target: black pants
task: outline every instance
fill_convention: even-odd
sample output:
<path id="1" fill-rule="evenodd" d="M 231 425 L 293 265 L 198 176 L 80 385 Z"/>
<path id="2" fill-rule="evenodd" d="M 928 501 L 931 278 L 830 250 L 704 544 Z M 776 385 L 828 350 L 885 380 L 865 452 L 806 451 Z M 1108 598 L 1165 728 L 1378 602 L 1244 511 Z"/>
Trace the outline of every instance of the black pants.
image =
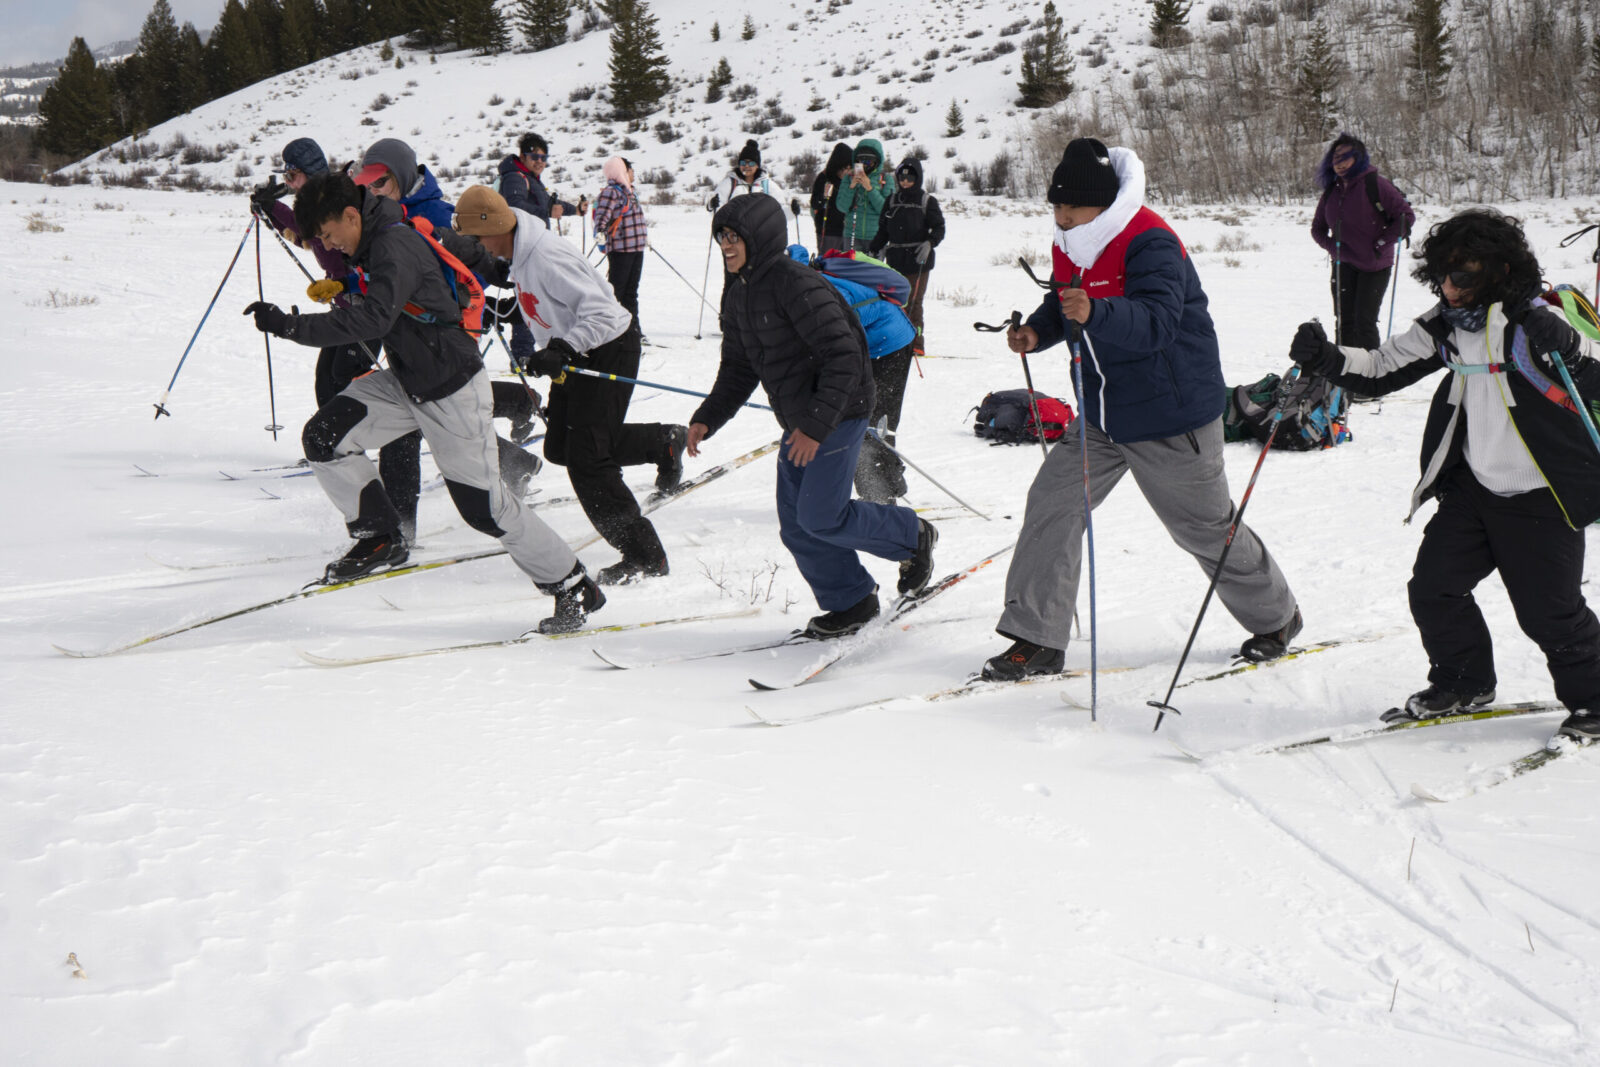
<path id="1" fill-rule="evenodd" d="M 639 326 L 638 295 L 644 257 L 644 251 L 632 252 L 608 252 L 608 278 L 618 302 L 634 316 L 634 322 L 642 334 L 642 326 Z"/>
<path id="2" fill-rule="evenodd" d="M 551 388 L 546 411 L 547 433 L 544 450 L 546 460 L 566 467 L 575 494 L 596 531 L 629 561 L 654 567 L 665 563 L 666 555 L 652 524 L 644 516 L 622 476 L 622 467 L 660 463 L 667 458 L 666 428 L 660 423 L 632 424 L 624 423 L 633 385 L 568 373 L 564 382 Z M 622 336 L 589 352 L 586 364 L 591 370 L 636 377 L 640 359 L 639 331 L 633 324 Z"/>
<path id="3" fill-rule="evenodd" d="M 1474 695 L 1496 687 L 1491 635 L 1472 593 L 1479 582 L 1498 569 L 1520 629 L 1543 650 L 1558 699 L 1570 708 L 1600 708 L 1600 623 L 1586 603 L 1581 588 L 1585 548 L 1585 531 L 1570 529 L 1548 489 L 1501 497 L 1482 487 L 1464 466 L 1451 472 L 1438 511 L 1426 527 L 1408 588 L 1412 613 L 1430 661 L 1429 682 L 1459 693 Z"/>
<path id="4" fill-rule="evenodd" d="M 1336 263 L 1329 285 L 1333 294 L 1337 328 L 1336 344 L 1372 349 L 1377 348 L 1383 341 L 1378 325 L 1378 320 L 1387 291 L 1391 271 L 1388 267 L 1377 271 L 1361 271 L 1346 263 Z"/>
<path id="5" fill-rule="evenodd" d="M 863 500 L 886 504 L 907 493 L 904 463 L 869 432 L 864 439 L 855 471 L 856 494 Z M 890 445 L 894 444 L 914 349 L 908 346 L 870 362 L 877 396 L 869 425 L 876 429 L 880 420 L 887 419 L 887 428 L 884 435 Z"/>

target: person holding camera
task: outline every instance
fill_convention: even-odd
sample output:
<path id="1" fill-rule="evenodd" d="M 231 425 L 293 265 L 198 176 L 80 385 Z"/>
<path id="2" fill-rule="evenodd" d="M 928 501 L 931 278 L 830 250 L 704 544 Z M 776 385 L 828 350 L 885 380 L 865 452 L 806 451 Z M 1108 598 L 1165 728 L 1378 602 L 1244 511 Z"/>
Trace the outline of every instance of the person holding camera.
<path id="1" fill-rule="evenodd" d="M 846 241 L 844 248 L 851 250 L 866 250 L 878 231 L 881 213 L 888 195 L 888 178 L 882 167 L 884 156 L 882 143 L 873 137 L 860 140 L 855 149 L 852 172 L 838 195 L 838 203 L 845 216 L 844 233 Z"/>

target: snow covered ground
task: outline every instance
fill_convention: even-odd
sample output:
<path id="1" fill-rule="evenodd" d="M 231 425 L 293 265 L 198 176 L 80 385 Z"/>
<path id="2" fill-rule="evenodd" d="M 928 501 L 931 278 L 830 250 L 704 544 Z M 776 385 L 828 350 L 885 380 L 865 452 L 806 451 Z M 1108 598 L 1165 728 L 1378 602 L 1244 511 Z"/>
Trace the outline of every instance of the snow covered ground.
<path id="1" fill-rule="evenodd" d="M 50 643 L 93 649 L 298 588 L 345 546 L 340 523 L 311 480 L 251 470 L 294 461 L 311 402 L 311 351 L 274 343 L 279 440 L 270 437 L 262 341 L 239 312 L 256 294 L 250 245 L 156 422 L 151 412 L 248 221 L 242 200 L 195 194 L 3 185 L 0 374 L 0 657 L 5 679 L 0 725 L 0 1012 L 6 1062 L 68 1064 L 1110 1064 L 1593 1063 L 1600 1059 L 1600 855 L 1592 811 L 1600 761 L 1587 754 L 1456 804 L 1425 807 L 1408 792 L 1538 748 L 1556 720 L 1534 716 L 1198 767 L 1177 757 L 1166 736 L 1209 750 L 1369 719 L 1423 684 L 1425 666 L 1403 593 L 1421 524 L 1402 526 L 1430 384 L 1353 413 L 1354 442 L 1331 453 L 1269 455 L 1247 515 L 1289 574 L 1307 619 L 1303 640 L 1376 637 L 1274 668 L 1179 690 L 1181 717 L 1153 736 L 1146 700 L 1163 695 L 1206 585 L 1127 484 L 1096 515 L 1100 641 L 1101 676 L 1098 724 L 1061 699 L 1088 702 L 1087 679 L 929 704 L 910 701 L 775 731 L 752 723 L 746 704 L 785 716 L 957 683 L 994 653 L 1004 567 L 991 567 L 918 614 L 917 623 L 794 692 L 752 693 L 746 677 L 797 668 L 816 653 L 804 648 L 633 671 L 606 670 L 590 651 L 644 659 L 784 634 L 814 609 L 776 535 L 768 458 L 658 512 L 673 575 L 616 593 L 597 623 L 759 607 L 734 620 L 335 670 L 308 666 L 295 649 L 345 655 L 516 636 L 550 604 L 498 558 L 296 602 L 105 659 L 66 659 Z M 1047 247 L 1048 217 L 1035 206 L 969 200 L 954 211 L 928 304 L 930 358 L 910 384 L 903 448 L 995 520 L 944 519 L 937 571 L 952 571 L 1012 541 L 1037 449 L 990 447 L 971 436 L 968 412 L 988 389 L 1022 384 L 1000 341 L 969 329 L 1037 301 L 1014 256 Z M 1306 235 L 1307 206 L 1173 209 L 1212 299 L 1230 383 L 1282 370 L 1295 323 L 1328 312 L 1325 260 Z M 707 388 L 718 343 L 688 287 L 651 256 L 644 277 L 645 379 Z M 1482 589 L 1505 699 L 1549 698 L 1549 679 L 1494 580 Z M 655 247 L 696 282 L 706 253 L 705 214 L 693 208 L 651 208 Z M 1550 277 L 1588 285 L 1586 253 L 1555 250 L 1571 205 L 1519 204 Z M 488 545 L 435 492 L 423 498 L 424 557 Z M 1213 604 L 1184 677 L 1220 670 L 1245 634 Z M 713 440 L 691 473 L 773 438 L 770 417 L 749 411 Z M 301 278 L 270 238 L 261 250 L 267 297 L 304 304 Z M 640 419 L 683 419 L 693 399 L 643 388 L 633 401 Z M 1069 396 L 1066 361 L 1056 351 L 1032 361 L 1039 387 Z M 1230 446 L 1230 479 L 1241 493 L 1257 450 Z M 543 512 L 574 540 L 590 532 L 578 509 Z M 1399 323 L 1426 305 L 1421 288 L 1402 278 Z M 286 562 L 200 571 L 170 568 L 272 557 Z M 553 467 L 537 480 L 547 497 L 569 492 Z M 916 504 L 946 502 L 913 474 Z"/>

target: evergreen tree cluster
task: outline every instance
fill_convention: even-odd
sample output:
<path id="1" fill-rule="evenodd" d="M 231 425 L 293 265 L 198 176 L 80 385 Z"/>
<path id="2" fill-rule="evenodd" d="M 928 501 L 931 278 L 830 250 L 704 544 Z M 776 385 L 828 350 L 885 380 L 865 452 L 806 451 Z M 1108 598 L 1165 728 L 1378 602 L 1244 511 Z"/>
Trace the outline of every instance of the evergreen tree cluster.
<path id="1" fill-rule="evenodd" d="M 471 48 L 488 54 L 511 46 L 509 29 L 494 0 L 229 0 L 205 44 L 192 23 L 177 24 L 168 0 L 156 0 L 142 26 L 135 52 L 116 65 L 98 66 L 83 38 L 74 38 L 58 76 L 40 101 L 39 146 L 77 159 L 123 137 L 146 129 L 260 80 L 334 54 L 402 34 L 417 48 Z M 519 29 L 527 14 L 559 43 L 566 36 L 567 0 L 518 0 Z"/>
<path id="2" fill-rule="evenodd" d="M 657 110 L 670 85 L 667 60 L 654 16 L 641 0 L 601 0 L 600 6 L 612 24 L 609 62 L 611 103 L 616 114 L 623 119 L 638 120 Z"/>
<path id="3" fill-rule="evenodd" d="M 1047 108 L 1066 98 L 1074 88 L 1071 78 L 1076 63 L 1070 53 L 1064 25 L 1053 0 L 1044 4 L 1042 30 L 1029 37 L 1021 51 L 1018 105 L 1025 108 Z"/>

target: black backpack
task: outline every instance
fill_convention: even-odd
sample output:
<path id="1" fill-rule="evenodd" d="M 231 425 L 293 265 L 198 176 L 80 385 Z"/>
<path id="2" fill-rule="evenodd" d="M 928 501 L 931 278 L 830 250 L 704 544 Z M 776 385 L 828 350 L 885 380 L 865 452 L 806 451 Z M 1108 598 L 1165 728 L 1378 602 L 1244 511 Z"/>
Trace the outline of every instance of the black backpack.
<path id="1" fill-rule="evenodd" d="M 1299 451 L 1333 447 L 1353 438 L 1345 422 L 1350 399 L 1345 390 L 1324 377 L 1302 375 L 1288 386 L 1289 398 L 1281 424 L 1273 441 L 1275 449 Z M 1276 374 L 1268 374 L 1257 382 L 1228 389 L 1224 421 L 1224 439 L 1229 442 L 1248 441 L 1265 442 L 1270 434 L 1282 379 Z"/>
<path id="2" fill-rule="evenodd" d="M 975 410 L 974 435 L 1002 444 L 1036 443 L 1040 439 L 1027 389 L 1012 389 L 989 393 Z M 1065 401 L 1034 392 L 1034 400 L 1044 425 L 1045 442 L 1053 442 L 1060 439 L 1074 419 L 1073 409 Z"/>
<path id="3" fill-rule="evenodd" d="M 1384 208 L 1380 200 L 1378 184 L 1378 176 L 1376 171 L 1368 170 L 1365 179 L 1365 186 L 1367 197 L 1372 204 L 1376 213 L 1383 219 L 1386 225 L 1393 223 L 1393 217 Z M 1404 221 L 1401 239 L 1408 242 L 1412 232 L 1413 218 L 1409 217 Z M 1396 190 L 1409 205 L 1409 199 L 1396 185 Z"/>

